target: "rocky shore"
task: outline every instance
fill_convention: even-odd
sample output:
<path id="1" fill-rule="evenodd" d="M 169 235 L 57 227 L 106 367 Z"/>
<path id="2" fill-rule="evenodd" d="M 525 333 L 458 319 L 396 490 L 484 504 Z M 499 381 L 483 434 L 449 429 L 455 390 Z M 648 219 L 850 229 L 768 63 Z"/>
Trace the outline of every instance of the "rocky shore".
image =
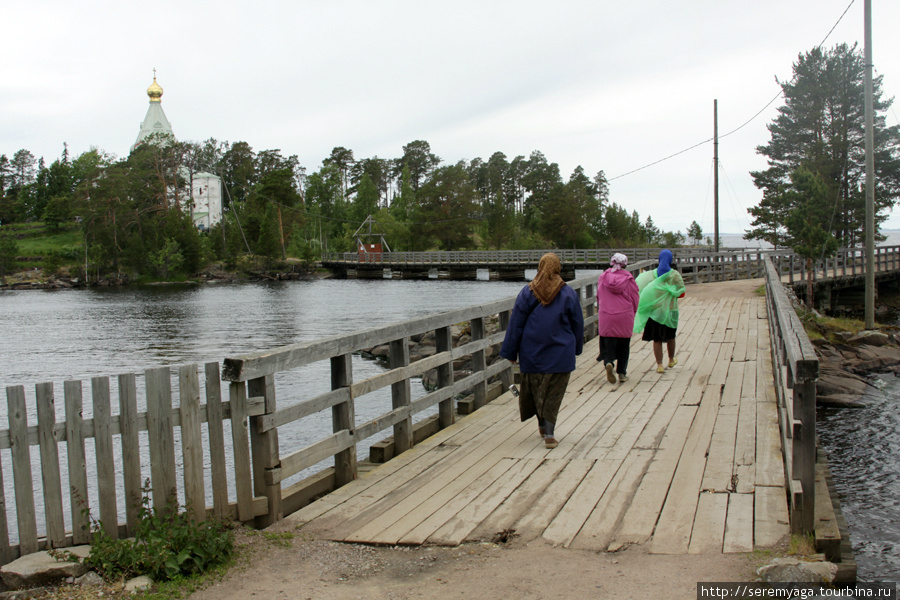
<path id="1" fill-rule="evenodd" d="M 867 406 L 864 397 L 867 393 L 877 389 L 872 382 L 872 374 L 887 374 L 891 376 L 900 376 L 900 336 L 897 332 L 887 333 L 880 331 L 862 331 L 856 333 L 837 331 L 826 337 L 812 340 L 820 361 L 819 370 L 819 379 L 816 386 L 818 405 L 841 407 L 860 407 Z"/>

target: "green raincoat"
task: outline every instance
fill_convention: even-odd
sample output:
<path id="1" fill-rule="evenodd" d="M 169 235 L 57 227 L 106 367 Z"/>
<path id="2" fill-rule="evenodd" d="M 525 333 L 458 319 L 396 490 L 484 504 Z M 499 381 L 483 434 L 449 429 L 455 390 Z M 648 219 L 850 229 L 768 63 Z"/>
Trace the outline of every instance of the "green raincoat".
<path id="1" fill-rule="evenodd" d="M 657 322 L 670 328 L 677 329 L 679 315 L 678 298 L 685 294 L 685 286 L 680 273 L 673 269 L 667 272 L 661 277 L 657 277 L 657 270 L 653 269 L 639 274 L 636 280 L 640 293 L 639 303 L 635 319 L 633 332 L 638 333 L 642 332 L 650 318 Z"/>

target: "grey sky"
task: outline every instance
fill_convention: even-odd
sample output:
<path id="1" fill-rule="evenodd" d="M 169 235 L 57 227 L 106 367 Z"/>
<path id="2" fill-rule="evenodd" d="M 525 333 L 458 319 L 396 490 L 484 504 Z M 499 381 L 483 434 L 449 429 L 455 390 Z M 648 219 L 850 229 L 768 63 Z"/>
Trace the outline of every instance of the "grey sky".
<path id="1" fill-rule="evenodd" d="M 446 163 L 504 152 L 509 159 L 539 150 L 567 176 L 580 164 L 590 176 L 603 169 L 611 180 L 611 200 L 669 230 L 682 230 L 696 219 L 708 234 L 713 231 L 712 142 L 627 176 L 619 176 L 712 137 L 713 99 L 718 99 L 720 136 L 738 127 L 769 103 L 780 90 L 774 78 L 788 79 L 797 56 L 820 43 L 852 2 L 845 0 L 665 1 L 661 0 L 536 2 L 531 0 L 425 1 L 156 1 L 152 3 L 33 1 L 6 5 L 0 49 L 5 60 L 0 85 L 0 154 L 26 148 L 50 162 L 60 155 L 64 141 L 75 156 L 93 146 L 122 157 L 129 151 L 147 108 L 147 90 L 155 67 L 165 93 L 161 102 L 179 140 L 247 141 L 256 151 L 279 148 L 313 172 L 336 145 L 352 149 L 356 158 L 401 156 L 403 144 L 423 138 Z M 775 115 L 780 98 L 742 130 L 720 140 L 720 231 L 737 232 L 750 227 L 746 209 L 760 200 L 747 172 L 766 167 L 754 148 L 770 140 L 765 126 Z M 891 31 L 900 23 L 900 1 L 873 0 L 874 67 L 884 78 L 885 97 L 896 96 L 900 86 L 900 37 Z M 825 44 L 863 41 L 863 0 L 855 0 Z M 895 211 L 887 227 L 900 227 L 900 211 Z M 896 125 L 899 106 L 886 117 Z"/>

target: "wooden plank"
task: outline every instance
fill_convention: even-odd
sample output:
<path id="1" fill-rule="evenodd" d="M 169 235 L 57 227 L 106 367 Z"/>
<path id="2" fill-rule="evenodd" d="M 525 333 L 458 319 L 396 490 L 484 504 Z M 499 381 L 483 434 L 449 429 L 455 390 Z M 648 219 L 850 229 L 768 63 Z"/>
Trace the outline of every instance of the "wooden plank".
<path id="1" fill-rule="evenodd" d="M 234 459 L 235 485 L 237 494 L 238 520 L 246 522 L 254 518 L 252 510 L 252 502 L 253 498 L 252 487 L 251 456 L 250 457 L 246 384 L 239 382 L 234 382 L 229 385 Z"/>
<path id="2" fill-rule="evenodd" d="M 495 465 L 504 455 L 504 449 L 514 447 L 531 432 L 517 422 L 500 422 L 494 435 L 487 437 L 482 435 L 476 448 L 471 450 L 416 492 L 415 496 L 408 496 L 396 504 L 391 513 L 369 521 L 344 537 L 344 541 L 351 541 L 395 544 L 407 533 Z"/>
<path id="3" fill-rule="evenodd" d="M 73 537 L 73 544 L 78 545 L 88 543 L 91 538 L 90 524 L 86 512 L 90 510 L 87 482 L 85 448 L 83 434 L 83 405 L 82 382 L 78 380 L 64 381 L 64 386 L 66 421 L 66 441 L 70 496 L 71 517 Z"/>
<path id="4" fill-rule="evenodd" d="M 614 461 L 597 460 L 570 496 L 568 500 L 560 509 L 541 536 L 554 545 L 568 546 L 580 530 L 623 463 L 621 460 Z"/>
<path id="5" fill-rule="evenodd" d="M 477 541 L 491 541 L 497 533 L 513 530 L 517 520 L 524 514 L 527 514 L 550 485 L 555 485 L 556 478 L 569 461 L 556 459 L 532 459 L 540 462 L 539 466 L 528 477 L 497 509 L 486 518 L 467 536 L 466 540 Z M 523 463 L 531 462 L 528 458 Z"/>
<path id="6" fill-rule="evenodd" d="M 699 497 L 688 549 L 689 554 L 698 554 L 721 553 L 723 548 L 729 493 L 716 493 L 702 492 Z"/>
<path id="7" fill-rule="evenodd" d="M 8 519 L 6 507 L 6 500 L 2 461 L 0 461 L 0 566 L 7 564 L 15 559 L 12 549 L 10 545 Z"/>
<path id="8" fill-rule="evenodd" d="M 205 380 L 207 423 L 209 439 L 211 481 L 213 501 L 213 511 L 216 517 L 224 518 L 229 505 L 225 455 L 221 382 L 218 363 L 211 362 L 205 364 Z"/>
<path id="9" fill-rule="evenodd" d="M 718 394 L 704 394 L 690 431 L 671 485 L 673 489 L 679 490 L 679 494 L 671 495 L 667 498 L 659 519 L 650 548 L 650 553 L 671 554 L 681 554 L 687 552 L 705 466 L 718 406 L 717 400 Z"/>
<path id="10" fill-rule="evenodd" d="M 531 476 L 544 461 L 535 459 L 518 461 L 509 469 L 491 486 L 467 505 L 427 539 L 428 543 L 456 546 L 469 538 L 469 534 L 486 519 L 520 487 L 523 482 Z"/>
<path id="11" fill-rule="evenodd" d="M 16 509 L 20 551 L 22 555 L 38 551 L 37 529 L 30 453 L 27 441 L 27 410 L 23 386 L 8 386 L 7 390 L 8 412 Z"/>
<path id="12" fill-rule="evenodd" d="M 118 539 L 118 522 L 115 460 L 113 450 L 112 435 L 110 431 L 111 407 L 110 382 L 108 377 L 93 377 L 91 381 L 93 408 L 94 441 L 97 471 L 98 501 L 100 514 L 99 519 L 104 530 L 113 539 Z"/>
<path id="13" fill-rule="evenodd" d="M 785 480 L 785 471 L 778 417 L 777 407 L 774 402 L 762 401 L 756 403 L 756 451 L 755 462 L 756 466 L 755 477 L 756 485 L 783 487 Z"/>
<path id="14" fill-rule="evenodd" d="M 516 522 L 514 527 L 521 541 L 526 542 L 541 536 L 587 474 L 595 465 L 595 461 L 580 459 L 573 459 L 568 461 L 553 483 L 547 486 L 534 504 L 527 508 L 523 507 L 523 514 Z"/>
<path id="15" fill-rule="evenodd" d="M 755 548 L 764 548 L 773 547 L 781 543 L 790 533 L 790 524 L 785 490 L 783 486 L 771 487 L 757 485 L 754 494 L 754 540 Z"/>
<path id="16" fill-rule="evenodd" d="M 647 449 L 638 449 L 629 453 L 607 488 L 600 497 L 596 505 L 580 530 L 567 546 L 602 552 L 606 550 L 646 473 L 655 451 Z"/>
<path id="17" fill-rule="evenodd" d="M 716 492 L 724 492 L 731 491 L 735 484 L 733 480 L 734 468 L 734 456 L 739 407 L 734 405 L 719 406 L 701 485 L 701 491 Z"/>
<path id="18" fill-rule="evenodd" d="M 406 545 L 408 544 L 421 545 L 448 522 L 459 514 L 464 509 L 471 506 L 478 497 L 492 487 L 494 483 L 503 478 L 519 461 L 509 458 L 502 458 L 492 466 L 450 498 L 444 495 L 432 499 L 436 508 L 430 515 L 420 520 L 418 524 L 399 538 L 398 543 Z M 465 527 L 472 528 L 478 523 L 470 523 Z"/>
<path id="19" fill-rule="evenodd" d="M 752 552 L 753 548 L 754 498 L 753 494 L 733 493 L 729 495 L 723 547 L 723 553 L 745 553 Z"/>
<path id="20" fill-rule="evenodd" d="M 121 432 L 121 446 L 123 461 L 123 481 L 127 532 L 129 536 L 133 536 L 138 524 L 139 513 L 143 496 L 139 432 L 138 425 L 137 394 L 136 376 L 132 374 L 123 374 L 118 376 L 119 411 L 119 420 Z"/>
<path id="21" fill-rule="evenodd" d="M 184 480 L 185 510 L 195 522 L 205 521 L 206 513 L 202 439 L 200 417 L 200 395 L 198 365 L 192 365 L 184 365 L 179 368 L 179 391 L 181 415 L 181 440 L 184 469 Z"/>
<path id="22" fill-rule="evenodd" d="M 283 479 L 293 476 L 301 471 L 333 456 L 354 445 L 355 441 L 348 430 L 342 430 L 313 444 L 289 454 L 281 459 L 281 475 Z"/>
<path id="23" fill-rule="evenodd" d="M 55 404 L 54 387 L 52 383 L 41 383 L 36 386 L 36 394 L 42 480 L 44 496 L 45 519 L 47 535 L 47 543 L 54 548 L 60 547 L 64 544 L 66 535 L 64 522 L 62 492 L 59 465 L 58 441 L 55 435 L 56 413 Z"/>
<path id="24" fill-rule="evenodd" d="M 153 507 L 164 513 L 174 508 L 174 500 L 177 500 L 177 486 L 175 460 L 174 435 L 172 417 L 172 395 L 170 373 L 168 366 L 145 370 L 148 430 Z"/>
<path id="25" fill-rule="evenodd" d="M 678 406 L 675 412 L 656 453 L 650 463 L 646 473 L 634 495 L 615 536 L 608 547 L 608 551 L 617 551 L 631 544 L 641 544 L 650 539 L 667 496 L 670 492 L 670 486 L 697 410 L 697 406 Z"/>

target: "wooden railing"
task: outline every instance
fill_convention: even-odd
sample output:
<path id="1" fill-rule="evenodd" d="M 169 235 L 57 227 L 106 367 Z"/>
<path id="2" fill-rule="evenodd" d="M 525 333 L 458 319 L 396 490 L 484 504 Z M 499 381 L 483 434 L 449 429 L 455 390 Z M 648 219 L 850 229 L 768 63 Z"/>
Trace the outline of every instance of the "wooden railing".
<path id="1" fill-rule="evenodd" d="M 816 418 L 816 383 L 819 371 L 818 359 L 806 333 L 788 297 L 779 272 L 771 259 L 766 259 L 766 300 L 779 419 L 789 498 L 791 527 L 794 532 L 813 532 L 815 523 Z"/>
<path id="2" fill-rule="evenodd" d="M 22 385 L 7 387 L 9 429 L 0 431 L 0 454 L 8 452 L 14 481 L 14 505 L 18 543 L 11 543 L 2 471 L 0 475 L 0 564 L 37 550 L 88 543 L 91 536 L 87 510 L 113 538 L 133 536 L 146 477 L 141 465 L 149 460 L 151 502 L 156 509 L 168 510 L 180 484 L 185 509 L 198 521 L 208 514 L 245 521 L 268 513 L 266 499 L 241 494 L 249 489 L 248 476 L 249 455 L 247 419 L 262 414 L 262 405 L 241 397 L 222 402 L 218 363 L 205 364 L 205 403 L 201 403 L 198 365 L 181 366 L 176 373 L 179 407 L 173 407 L 172 371 L 167 367 L 145 370 L 143 395 L 147 409 L 139 413 L 139 390 L 135 373 L 117 376 L 118 414 L 113 414 L 110 377 L 93 377 L 90 382 L 92 418 L 83 418 L 84 389 L 80 379 L 63 383 L 64 422 L 57 422 L 56 395 L 58 388 L 52 383 L 42 383 L 35 386 L 37 425 L 29 425 L 26 391 Z M 240 503 L 229 503 L 224 424 L 231 420 L 234 478 Z M 209 456 L 212 506 L 206 507 L 204 457 Z M 33 481 L 32 466 L 39 466 L 40 482 Z M 180 444 L 181 461 L 176 461 L 176 439 Z M 60 463 L 60 449 L 65 452 L 65 469 Z M 35 489 L 39 490 L 42 504 L 36 504 Z M 66 510 L 72 524 L 67 532 Z M 31 453 L 36 445 L 39 461 Z M 88 475 L 89 461 L 92 465 L 90 482 Z"/>
<path id="3" fill-rule="evenodd" d="M 833 256 L 826 259 L 814 261 L 812 271 L 812 276 L 814 280 L 864 275 L 866 269 L 864 248 L 841 248 Z M 774 262 L 779 273 L 791 284 L 806 281 L 808 268 L 806 260 L 792 252 L 787 250 L 768 252 Z M 900 270 L 900 246 L 878 246 L 874 250 L 875 272 L 893 271 Z"/>

